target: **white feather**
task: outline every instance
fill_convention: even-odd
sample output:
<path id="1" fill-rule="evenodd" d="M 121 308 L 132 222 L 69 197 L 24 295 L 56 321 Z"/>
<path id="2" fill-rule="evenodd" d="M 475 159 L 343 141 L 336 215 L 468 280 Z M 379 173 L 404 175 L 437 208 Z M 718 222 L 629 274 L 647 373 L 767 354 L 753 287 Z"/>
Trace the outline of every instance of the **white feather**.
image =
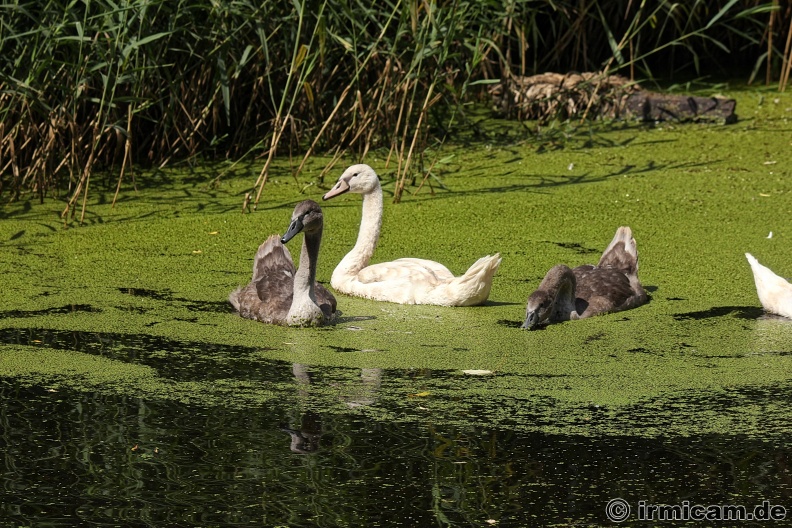
<path id="1" fill-rule="evenodd" d="M 792 318 L 792 284 L 758 262 L 758 260 L 749 253 L 744 254 L 751 265 L 759 299 L 764 309 L 769 312 L 786 317 Z"/>

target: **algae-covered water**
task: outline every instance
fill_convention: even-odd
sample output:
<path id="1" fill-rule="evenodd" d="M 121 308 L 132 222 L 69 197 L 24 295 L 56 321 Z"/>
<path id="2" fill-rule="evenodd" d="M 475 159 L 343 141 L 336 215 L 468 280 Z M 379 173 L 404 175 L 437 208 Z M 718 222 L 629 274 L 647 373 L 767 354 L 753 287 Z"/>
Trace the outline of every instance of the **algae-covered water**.
<path id="1" fill-rule="evenodd" d="M 614 498 L 655 503 L 771 503 L 791 507 L 792 321 L 763 314 L 744 252 L 749 252 L 782 276 L 792 276 L 792 96 L 768 91 L 733 91 L 741 121 L 734 125 L 614 123 L 546 141 L 519 141 L 495 134 L 481 143 L 447 145 L 440 154 L 439 178 L 394 206 L 389 200 L 395 182 L 381 152 L 365 159 L 379 172 L 386 194 L 383 233 L 373 262 L 408 256 L 434 259 L 460 274 L 480 256 L 499 251 L 503 259 L 486 306 L 465 308 L 396 305 L 337 295 L 342 315 L 338 325 L 317 329 L 275 328 L 237 317 L 226 301 L 229 292 L 250 279 L 253 253 L 268 234 L 285 232 L 295 202 L 320 198 L 344 167 L 334 169 L 324 183 L 292 179 L 288 159 L 278 163 L 255 214 L 241 213 L 242 202 L 261 165 L 207 165 L 137 173 L 138 192 L 126 181 L 116 208 L 110 207 L 115 181 L 92 182 L 85 224 L 63 226 L 60 200 L 23 200 L 0 209 L 0 270 L 4 279 L 0 304 L 0 445 L 3 449 L 0 519 L 8 526 L 448 526 L 610 525 L 604 507 Z M 552 265 L 595 263 L 619 225 L 630 225 L 638 243 L 641 279 L 652 298 L 639 309 L 522 332 L 525 299 Z M 360 195 L 345 195 L 323 204 L 326 221 L 317 279 L 327 283 L 334 266 L 353 245 L 360 217 Z M 318 174 L 327 160 L 315 158 L 308 173 Z"/>

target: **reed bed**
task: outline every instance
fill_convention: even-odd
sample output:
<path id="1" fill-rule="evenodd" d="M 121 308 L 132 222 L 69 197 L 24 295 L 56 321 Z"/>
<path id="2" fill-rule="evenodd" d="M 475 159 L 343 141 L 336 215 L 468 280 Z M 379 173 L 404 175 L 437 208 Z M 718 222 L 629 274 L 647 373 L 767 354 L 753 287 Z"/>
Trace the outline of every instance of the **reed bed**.
<path id="1" fill-rule="evenodd" d="M 436 146 L 466 118 L 466 107 L 486 97 L 485 87 L 509 75 L 527 75 L 543 71 L 604 70 L 650 79 L 684 73 L 722 72 L 735 64 L 755 77 L 762 67 L 784 87 L 790 67 L 790 2 L 783 0 L 687 0 L 683 2 L 626 0 L 386 0 L 374 3 L 360 0 L 223 1 L 219 0 L 8 0 L 0 6 L 0 197 L 5 202 L 32 195 L 64 198 L 63 218 L 83 217 L 92 176 L 110 173 L 117 190 L 134 182 L 135 166 L 161 166 L 194 158 L 263 159 L 263 168 L 245 201 L 259 203 L 275 155 L 299 156 L 294 175 L 298 179 L 310 154 L 319 151 L 362 158 L 372 149 L 386 149 L 397 180 L 395 200 L 399 200 L 408 184 L 434 176 Z"/>

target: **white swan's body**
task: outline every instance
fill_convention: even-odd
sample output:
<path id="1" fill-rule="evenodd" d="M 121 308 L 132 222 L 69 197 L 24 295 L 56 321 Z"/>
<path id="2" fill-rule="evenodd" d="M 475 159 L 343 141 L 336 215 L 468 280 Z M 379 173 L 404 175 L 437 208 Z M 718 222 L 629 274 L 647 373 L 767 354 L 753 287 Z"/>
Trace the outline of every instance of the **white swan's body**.
<path id="1" fill-rule="evenodd" d="M 369 265 L 369 261 L 374 252 L 379 238 L 383 211 L 382 192 L 377 175 L 368 165 L 359 164 L 349 167 L 339 179 L 334 188 L 323 196 L 325 200 L 346 192 L 363 194 L 363 212 L 357 241 L 354 247 L 341 261 L 332 274 L 331 284 L 334 289 L 347 294 L 376 300 L 407 304 L 427 304 L 447 306 L 469 306 L 483 304 L 489 295 L 494 274 L 501 261 L 499 254 L 483 257 L 471 266 L 464 275 L 456 277 L 444 266 L 436 262 L 417 258 L 403 258 L 388 262 Z"/>
<path id="2" fill-rule="evenodd" d="M 760 264 L 757 259 L 747 252 L 745 255 L 751 266 L 753 273 L 759 299 L 764 309 L 769 312 L 789 318 L 792 318 L 792 284 L 776 274 L 768 268 Z"/>

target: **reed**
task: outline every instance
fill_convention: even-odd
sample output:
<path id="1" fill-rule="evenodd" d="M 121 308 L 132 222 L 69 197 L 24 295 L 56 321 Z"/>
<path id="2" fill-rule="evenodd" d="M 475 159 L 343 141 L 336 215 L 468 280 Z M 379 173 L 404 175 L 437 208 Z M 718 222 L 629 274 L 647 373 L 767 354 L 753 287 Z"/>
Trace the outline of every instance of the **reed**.
<path id="1" fill-rule="evenodd" d="M 201 157 L 239 160 L 254 156 L 264 159 L 263 169 L 247 193 L 254 206 L 261 198 L 274 157 L 287 152 L 303 156 L 293 176 L 298 179 L 308 157 L 316 150 L 363 159 L 372 149 L 388 149 L 388 167 L 396 176 L 396 202 L 411 182 L 425 183 L 437 161 L 438 146 L 467 119 L 467 106 L 487 96 L 483 87 L 513 73 L 610 69 L 654 79 L 688 72 L 716 72 L 730 64 L 764 65 L 785 84 L 789 74 L 790 4 L 785 0 L 687 0 L 683 2 L 624 0 L 384 0 L 375 4 L 361 0 L 222 1 L 202 0 L 6 0 L 0 8 L 0 199 L 7 201 L 31 195 L 64 199 L 64 221 L 84 215 L 89 190 L 97 174 L 118 193 L 123 185 L 133 184 L 136 167 L 191 162 Z"/>

